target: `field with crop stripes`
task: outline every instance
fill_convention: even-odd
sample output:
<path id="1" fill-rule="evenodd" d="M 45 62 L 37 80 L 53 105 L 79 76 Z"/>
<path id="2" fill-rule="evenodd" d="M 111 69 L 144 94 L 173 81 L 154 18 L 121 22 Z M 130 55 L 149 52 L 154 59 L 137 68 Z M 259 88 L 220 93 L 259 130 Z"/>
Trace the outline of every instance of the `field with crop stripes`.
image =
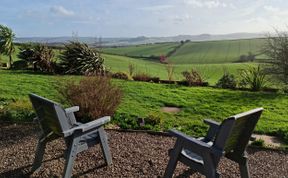
<path id="1" fill-rule="evenodd" d="M 122 55 L 144 57 L 156 56 L 165 55 L 167 54 L 180 44 L 181 43 L 174 42 L 176 43 L 167 43 L 149 44 L 142 45 L 123 47 L 118 47 L 104 48 L 103 51 L 105 53 Z"/>
<path id="2" fill-rule="evenodd" d="M 265 41 L 264 39 L 249 39 L 245 40 L 234 40 L 218 41 L 196 42 L 190 42 L 185 44 L 172 55 L 169 59 L 171 62 L 179 64 L 197 64 L 228 63 L 235 62 L 239 61 L 241 55 L 246 55 L 250 52 L 255 55 L 256 55 L 256 59 L 260 59 L 264 56 L 259 54 L 261 54 L 261 49 Z"/>

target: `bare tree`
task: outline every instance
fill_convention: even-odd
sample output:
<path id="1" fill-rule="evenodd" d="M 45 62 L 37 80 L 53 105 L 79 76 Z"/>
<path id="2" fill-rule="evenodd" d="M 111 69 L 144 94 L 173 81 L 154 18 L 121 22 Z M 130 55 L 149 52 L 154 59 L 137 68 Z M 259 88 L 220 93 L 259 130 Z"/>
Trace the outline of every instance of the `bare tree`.
<path id="1" fill-rule="evenodd" d="M 274 75 L 286 84 L 288 84 L 288 32 L 283 32 L 276 30 L 275 29 L 276 35 L 277 36 L 272 36 L 270 33 L 267 37 L 266 42 L 263 48 L 263 52 L 267 57 L 267 63 L 269 63 L 267 70 L 269 73 Z"/>

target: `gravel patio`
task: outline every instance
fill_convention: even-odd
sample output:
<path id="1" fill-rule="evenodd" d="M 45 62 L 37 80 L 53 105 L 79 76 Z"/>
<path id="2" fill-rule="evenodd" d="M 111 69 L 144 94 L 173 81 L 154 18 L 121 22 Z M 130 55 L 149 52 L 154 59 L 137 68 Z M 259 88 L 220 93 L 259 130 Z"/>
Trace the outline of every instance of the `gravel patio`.
<path id="1" fill-rule="evenodd" d="M 123 132 L 112 130 L 108 130 L 109 142 L 113 159 L 113 165 L 109 167 L 105 166 L 100 146 L 98 145 L 78 155 L 74 165 L 73 176 L 78 177 L 162 177 L 168 162 L 168 150 L 174 146 L 175 139 L 171 137 L 156 135 L 140 132 Z M 29 173 L 34 157 L 37 141 L 37 136 L 39 132 L 38 128 L 32 125 L 26 124 L 21 125 L 7 124 L 0 124 L 0 177 L 60 177 L 63 171 L 64 163 L 63 153 L 65 149 L 64 141 L 61 138 L 52 142 L 47 147 L 43 165 L 40 171 L 31 175 Z M 288 177 L 288 152 L 248 148 L 249 158 L 249 165 L 251 177 L 280 178 Z M 219 171 L 223 177 L 240 177 L 238 167 L 234 162 L 227 159 L 223 158 L 220 164 Z M 189 173 L 189 168 L 179 163 L 176 169 L 176 177 L 188 177 L 185 173 Z M 194 174 L 190 177 L 205 177 L 198 174 Z"/>

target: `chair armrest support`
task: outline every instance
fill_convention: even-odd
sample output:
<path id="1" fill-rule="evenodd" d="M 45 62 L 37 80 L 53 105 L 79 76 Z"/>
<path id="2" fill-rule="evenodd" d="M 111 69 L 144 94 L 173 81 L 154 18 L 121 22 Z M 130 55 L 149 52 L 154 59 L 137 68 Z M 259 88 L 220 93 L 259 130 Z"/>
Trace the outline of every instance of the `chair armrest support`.
<path id="1" fill-rule="evenodd" d="M 64 111 L 68 114 L 69 113 L 73 113 L 79 111 L 79 106 L 74 106 L 72 107 L 64 109 L 66 110 Z"/>
<path id="2" fill-rule="evenodd" d="M 71 135 L 74 134 L 75 131 L 80 131 L 81 135 L 94 130 L 98 128 L 106 123 L 110 121 L 110 116 L 106 116 L 95 120 L 88 123 L 82 124 L 78 126 L 72 128 L 63 132 L 65 138 L 66 137 Z"/>
<path id="3" fill-rule="evenodd" d="M 204 123 L 208 124 L 210 126 L 206 136 L 205 139 L 212 141 L 213 139 L 216 135 L 219 129 L 220 125 L 221 124 L 217 122 L 210 119 L 204 119 Z"/>
<path id="4" fill-rule="evenodd" d="M 174 129 L 170 130 L 169 131 L 169 132 L 171 135 L 176 137 L 176 138 L 181 140 L 183 145 L 183 148 L 188 148 L 192 150 L 196 153 L 200 155 L 202 155 L 205 151 L 205 153 L 210 152 L 211 152 L 211 145 L 208 144 L 202 141 L 196 139 L 178 131 Z"/>

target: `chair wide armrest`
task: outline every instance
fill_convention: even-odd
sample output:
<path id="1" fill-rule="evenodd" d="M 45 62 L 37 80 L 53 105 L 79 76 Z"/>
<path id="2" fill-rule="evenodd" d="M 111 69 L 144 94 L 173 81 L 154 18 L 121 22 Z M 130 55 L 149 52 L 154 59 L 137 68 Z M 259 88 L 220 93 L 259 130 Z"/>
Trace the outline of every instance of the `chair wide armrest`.
<path id="1" fill-rule="evenodd" d="M 66 108 L 65 111 L 67 114 L 70 113 L 76 112 L 79 111 L 79 106 L 72 106 L 74 107 Z"/>
<path id="2" fill-rule="evenodd" d="M 81 133 L 88 132 L 93 129 L 98 128 L 106 123 L 110 121 L 110 116 L 106 116 L 95 120 L 88 123 L 82 124 L 72 128 L 63 132 L 65 138 L 66 137 L 71 135 L 76 131 L 80 131 Z"/>
<path id="3" fill-rule="evenodd" d="M 184 147 L 188 148 L 192 150 L 196 153 L 201 154 L 201 152 L 205 151 L 205 152 L 209 151 L 210 153 L 211 149 L 211 145 L 208 144 L 200 140 L 198 140 L 185 134 L 174 129 L 170 130 L 169 129 L 169 133 L 174 136 L 178 139 L 181 139 L 183 142 L 183 147 Z"/>
<path id="4" fill-rule="evenodd" d="M 100 118 L 85 124 L 81 125 L 83 127 L 82 130 L 84 132 L 88 131 L 89 130 L 103 125 L 107 123 L 111 120 L 110 116 L 106 116 L 101 118 Z"/>
<path id="5" fill-rule="evenodd" d="M 220 125 L 221 124 L 213 120 L 209 119 L 204 119 L 204 123 L 210 125 L 208 126 L 219 127 Z"/>
<path id="6" fill-rule="evenodd" d="M 213 139 L 216 135 L 219 129 L 220 125 L 221 124 L 217 122 L 210 119 L 205 119 L 204 122 L 205 123 L 209 125 L 210 126 L 206 136 L 205 135 L 205 139 L 209 140 L 210 141 L 214 140 Z"/>

